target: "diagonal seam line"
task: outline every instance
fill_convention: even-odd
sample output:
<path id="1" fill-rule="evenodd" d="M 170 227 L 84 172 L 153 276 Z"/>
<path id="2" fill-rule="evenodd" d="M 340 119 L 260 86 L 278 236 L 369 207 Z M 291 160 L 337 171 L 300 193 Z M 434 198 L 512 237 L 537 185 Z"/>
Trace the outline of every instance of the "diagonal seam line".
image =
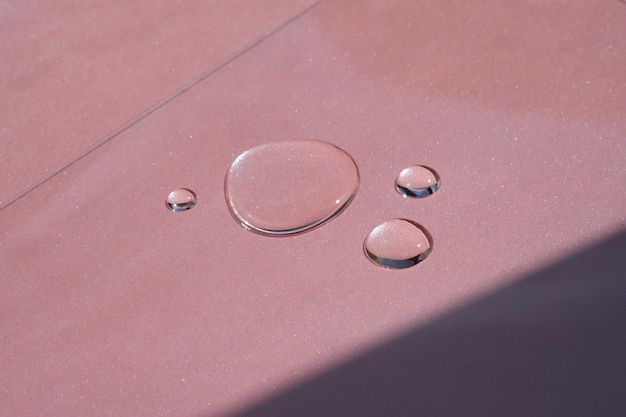
<path id="1" fill-rule="evenodd" d="M 195 86 L 210 76 L 260 44 L 281 30 L 300 18 L 322 2 L 324 0 L 317 0 L 296 14 L 237 51 L 220 62 L 201 73 L 175 90 L 169 95 L 163 98 L 134 117 L 121 125 L 55 169 L 50 173 L 33 182 L 27 187 L 4 202 L 0 203 L 0 211 L 4 209 L 12 204 L 69 167 L 115 138 L 128 129 L 146 118 Z"/>

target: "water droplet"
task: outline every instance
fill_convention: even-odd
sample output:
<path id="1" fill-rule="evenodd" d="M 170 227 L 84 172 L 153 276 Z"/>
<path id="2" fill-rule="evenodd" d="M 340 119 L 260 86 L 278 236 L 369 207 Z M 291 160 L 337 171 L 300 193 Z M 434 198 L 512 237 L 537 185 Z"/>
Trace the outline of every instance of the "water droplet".
<path id="1" fill-rule="evenodd" d="M 396 179 L 395 186 L 396 190 L 404 197 L 421 198 L 429 196 L 438 190 L 441 183 L 440 178 L 436 171 L 426 166 L 418 165 L 414 165 L 406 168 L 402 170 Z"/>
<path id="2" fill-rule="evenodd" d="M 175 212 L 188 210 L 192 208 L 196 205 L 197 201 L 197 196 L 192 190 L 184 188 L 180 188 L 170 192 L 166 200 L 166 206 L 170 209 Z"/>
<path id="3" fill-rule="evenodd" d="M 383 267 L 393 269 L 402 269 L 411 267 L 424 260 L 431 253 L 433 245 L 432 238 L 426 229 L 422 226 L 412 221 L 404 219 L 394 219 L 385 222 L 374 228 L 369 234 L 364 242 L 364 251 L 367 257 L 376 264 Z"/>
<path id="4" fill-rule="evenodd" d="M 225 180 L 225 195 L 228 206 L 235 219 L 247 229 L 261 234 L 273 236 L 287 236 L 301 233 L 322 225 L 333 219 L 347 208 L 355 196 L 359 185 L 359 175 L 357 165 L 350 155 L 341 149 L 325 141 L 306 139 L 296 139 L 260 145 L 244 152 L 235 159 L 228 171 Z"/>

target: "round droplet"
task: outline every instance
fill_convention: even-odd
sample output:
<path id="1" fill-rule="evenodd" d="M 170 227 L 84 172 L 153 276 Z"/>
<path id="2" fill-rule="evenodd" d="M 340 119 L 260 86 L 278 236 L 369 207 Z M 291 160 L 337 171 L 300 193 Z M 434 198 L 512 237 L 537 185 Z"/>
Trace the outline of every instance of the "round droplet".
<path id="1" fill-rule="evenodd" d="M 197 197 L 195 193 L 191 190 L 184 188 L 180 188 L 170 192 L 166 200 L 166 206 L 170 209 L 175 212 L 188 210 L 192 208 L 196 205 L 197 201 Z"/>
<path id="2" fill-rule="evenodd" d="M 439 188 L 441 183 L 440 178 L 436 171 L 426 166 L 418 165 L 414 165 L 406 168 L 402 170 L 396 179 L 395 184 L 396 189 L 403 197 L 420 198 L 426 197 L 436 192 Z"/>
<path id="3" fill-rule="evenodd" d="M 355 196 L 359 185 L 359 175 L 357 166 L 351 156 L 341 149 L 325 141 L 305 139 L 295 139 L 261 145 L 246 151 L 237 157 L 227 172 L 225 180 L 225 198 L 232 215 L 245 228 L 261 234 L 273 236 L 286 236 L 301 233 L 322 225 L 331 220 L 346 209 Z"/>
<path id="4" fill-rule="evenodd" d="M 426 229 L 422 226 L 412 221 L 404 219 L 395 219 L 385 222 L 374 228 L 367 237 L 364 242 L 364 251 L 368 259 L 380 266 L 392 269 L 402 269 L 411 267 L 424 260 L 431 253 L 433 245 L 432 238 Z"/>

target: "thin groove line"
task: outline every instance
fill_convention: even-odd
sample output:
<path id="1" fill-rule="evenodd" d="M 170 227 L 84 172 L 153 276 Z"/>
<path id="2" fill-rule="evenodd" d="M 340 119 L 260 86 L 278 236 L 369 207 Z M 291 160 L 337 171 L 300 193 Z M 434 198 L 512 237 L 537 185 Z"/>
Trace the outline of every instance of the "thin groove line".
<path id="1" fill-rule="evenodd" d="M 34 190 L 83 158 L 101 147 L 128 129 L 140 122 L 178 97 L 188 91 L 207 78 L 268 39 L 281 30 L 300 18 L 322 2 L 324 0 L 317 0 L 296 14 L 234 53 L 222 61 L 211 67 L 176 89 L 169 95 L 160 100 L 137 115 L 110 132 L 58 167 L 50 173 L 44 176 L 32 183 L 27 187 L 4 202 L 0 203 L 0 212 L 4 209 Z"/>

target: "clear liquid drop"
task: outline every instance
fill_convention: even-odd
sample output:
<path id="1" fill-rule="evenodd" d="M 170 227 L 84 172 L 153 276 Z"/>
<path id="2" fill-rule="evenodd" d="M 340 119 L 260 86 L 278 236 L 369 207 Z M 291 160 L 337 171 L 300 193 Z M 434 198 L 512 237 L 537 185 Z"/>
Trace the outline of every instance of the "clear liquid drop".
<path id="1" fill-rule="evenodd" d="M 428 257 L 432 250 L 433 246 L 432 238 L 426 229 L 422 226 L 412 221 L 404 219 L 394 219 L 385 222 L 374 228 L 369 234 L 364 242 L 364 251 L 367 258 L 376 264 L 382 267 L 392 269 L 403 269 L 411 267 L 422 261 Z"/>
<path id="2" fill-rule="evenodd" d="M 428 167 L 420 165 L 414 165 L 406 168 L 402 170 L 396 179 L 395 184 L 396 189 L 403 197 L 420 198 L 426 197 L 436 192 L 440 187 L 441 182 L 439 176 L 436 171 Z"/>
<path id="3" fill-rule="evenodd" d="M 248 150 L 237 157 L 227 172 L 225 180 L 225 198 L 232 215 L 243 227 L 257 233 L 272 236 L 287 236 L 302 233 L 327 223 L 346 209 L 355 196 L 359 185 L 359 174 L 357 166 L 351 156 L 341 149 L 325 141 L 306 139 L 295 139 L 261 145 Z"/>
<path id="4" fill-rule="evenodd" d="M 184 188 L 179 188 L 169 193 L 169 194 L 166 200 L 166 206 L 171 210 L 176 212 L 181 211 L 186 211 L 192 208 L 196 205 L 197 201 L 197 196 L 192 190 Z"/>

